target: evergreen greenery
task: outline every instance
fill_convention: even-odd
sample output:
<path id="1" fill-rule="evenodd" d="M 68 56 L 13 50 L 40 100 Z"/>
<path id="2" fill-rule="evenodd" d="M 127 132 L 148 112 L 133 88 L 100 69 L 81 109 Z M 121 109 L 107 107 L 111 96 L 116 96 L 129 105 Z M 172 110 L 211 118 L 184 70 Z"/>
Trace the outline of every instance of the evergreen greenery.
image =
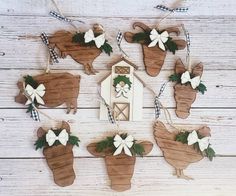
<path id="1" fill-rule="evenodd" d="M 114 137 L 116 136 L 111 136 L 113 137 L 108 137 L 105 139 L 97 143 L 96 147 L 96 151 L 99 152 L 101 152 L 105 150 L 110 150 L 114 153 L 116 149 L 116 148 L 113 143 L 114 141 Z M 136 140 L 134 140 L 134 143 L 130 149 L 130 150 L 133 156 L 134 155 L 138 155 L 143 156 L 144 151 L 145 152 L 144 148 L 141 144 L 137 143 L 136 144 Z M 123 140 L 124 139 L 127 137 L 127 134 L 120 134 L 120 136 Z"/>
<path id="2" fill-rule="evenodd" d="M 174 82 L 181 83 L 181 74 L 175 74 L 177 73 L 170 75 L 169 77 L 169 81 Z M 207 90 L 206 86 L 202 83 L 202 80 L 199 85 L 196 89 L 198 91 L 202 93 L 203 94 L 206 92 L 204 91 L 208 91 Z M 195 76 L 191 74 L 191 78 L 195 77 Z M 183 85 L 185 85 L 191 82 L 188 82 Z"/>
<path id="3" fill-rule="evenodd" d="M 85 43 L 85 41 L 84 37 L 85 33 L 83 32 L 79 33 L 77 32 L 72 38 L 72 42 L 77 43 L 78 43 L 82 46 L 88 46 L 93 47 L 91 46 L 96 46 L 94 41 L 88 42 L 90 43 Z M 105 40 L 105 42 L 99 49 L 103 51 L 110 56 L 110 55 L 113 51 L 111 46 L 108 42 L 108 40 Z M 96 37 L 102 34 L 97 33 L 94 33 L 95 38 Z"/>
<path id="4" fill-rule="evenodd" d="M 134 42 L 143 42 L 145 44 L 150 44 L 152 42 L 150 38 L 150 32 L 152 31 L 145 31 L 143 32 L 137 33 L 133 35 L 133 38 L 132 38 Z M 164 43 L 166 49 L 173 53 L 174 55 L 175 53 L 175 51 L 179 49 L 178 48 L 176 44 L 172 39 L 173 38 L 169 37 L 168 38 L 167 42 Z M 158 31 L 158 33 L 162 33 L 164 31 Z"/>
<path id="5" fill-rule="evenodd" d="M 34 145 L 35 145 L 36 150 L 37 150 L 44 147 L 48 147 L 48 144 L 46 140 L 46 132 L 44 135 L 38 138 Z M 69 134 L 69 138 L 67 143 L 73 145 L 79 146 L 79 142 L 80 142 L 79 138 L 75 136 L 73 136 Z M 63 129 L 56 129 L 52 131 L 54 132 L 56 136 L 58 136 L 62 130 Z M 61 144 L 57 139 L 52 146 L 56 146 Z"/>
<path id="6" fill-rule="evenodd" d="M 115 79 L 114 77 L 114 81 L 113 86 L 116 87 L 116 85 L 120 83 L 122 81 L 129 86 L 129 90 L 131 88 L 131 84 L 132 84 L 129 78 L 124 75 L 118 75 Z"/>
<path id="7" fill-rule="evenodd" d="M 207 149 L 206 149 L 202 152 L 200 150 L 199 144 L 198 143 L 194 143 L 196 144 L 193 144 L 194 149 L 195 149 L 200 152 L 204 155 L 209 158 L 210 161 L 214 160 L 213 159 L 214 156 L 215 158 L 215 151 L 210 147 L 211 145 L 210 143 Z M 190 133 L 191 132 L 187 132 L 188 131 L 184 132 L 180 132 L 180 133 L 176 135 L 175 141 L 182 142 L 180 143 L 187 144 L 188 142 L 188 140 L 187 139 Z M 200 139 L 204 137 L 197 132 L 198 136 Z"/>

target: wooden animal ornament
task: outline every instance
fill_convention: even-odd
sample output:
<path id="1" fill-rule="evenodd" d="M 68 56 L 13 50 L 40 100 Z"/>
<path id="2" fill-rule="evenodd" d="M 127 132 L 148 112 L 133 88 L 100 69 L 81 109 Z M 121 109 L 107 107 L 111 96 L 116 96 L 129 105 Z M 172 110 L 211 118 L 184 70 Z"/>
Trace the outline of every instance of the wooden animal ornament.
<path id="1" fill-rule="evenodd" d="M 144 32 L 137 33 L 125 32 L 124 36 L 127 42 L 132 43 L 139 43 L 142 45 L 143 55 L 143 59 L 145 67 L 147 74 L 153 77 L 157 76 L 159 73 L 164 63 L 165 58 L 168 50 L 172 52 L 174 55 L 176 50 L 184 49 L 186 46 L 186 41 L 181 39 L 177 39 L 175 40 L 171 38 L 169 34 L 174 33 L 179 36 L 180 32 L 179 28 L 175 27 L 170 27 L 162 30 L 154 28 L 152 29 L 143 23 L 139 22 L 136 22 L 133 24 L 133 28 L 140 27 L 143 31 Z"/>
<path id="2" fill-rule="evenodd" d="M 37 130 L 38 139 L 35 143 L 36 149 L 43 148 L 43 153 L 46 159 L 48 165 L 51 170 L 52 170 L 55 183 L 59 186 L 65 187 L 70 185 L 73 184 L 75 177 L 75 173 L 73 167 L 73 160 L 74 158 L 72 149 L 74 145 L 79 146 L 79 141 L 78 137 L 74 136 L 71 135 L 70 128 L 69 124 L 67 122 L 63 121 L 60 129 L 52 129 L 46 130 L 41 127 Z"/>
<path id="3" fill-rule="evenodd" d="M 108 175 L 111 181 L 111 188 L 116 191 L 125 191 L 131 188 L 131 180 L 133 175 L 136 158 L 136 154 L 142 156 L 148 154 L 152 150 L 153 144 L 148 141 L 136 141 L 131 135 L 125 134 L 116 134 L 101 141 L 96 143 L 92 143 L 87 146 L 88 151 L 93 155 L 97 157 L 104 157 Z"/>
<path id="4" fill-rule="evenodd" d="M 65 103 L 67 107 L 67 114 L 73 109 L 75 114 L 77 110 L 77 99 L 79 94 L 80 86 L 80 75 L 73 75 L 69 73 L 47 73 L 41 74 L 33 77 L 28 75 L 24 77 L 24 81 L 18 81 L 17 85 L 20 91 L 18 95 L 15 98 L 15 102 L 28 105 L 28 112 L 31 112 L 40 105 L 48 107 L 56 107 L 61 105 Z"/>
<path id="5" fill-rule="evenodd" d="M 140 79 L 135 73 L 137 66 L 124 58 L 120 58 L 119 60 L 109 65 L 111 68 L 111 73 L 104 78 L 100 81 L 101 89 L 101 96 L 105 102 L 105 104 L 101 102 L 100 107 L 100 120 L 107 120 L 109 116 L 107 112 L 107 105 L 111 106 L 113 111 L 114 118 L 120 121 L 139 121 L 142 119 L 143 97 L 143 90 L 144 84 Z"/>
<path id="6" fill-rule="evenodd" d="M 175 74 L 171 75 L 169 78 L 169 80 L 176 83 L 174 87 L 174 95 L 176 103 L 176 115 L 180 118 L 184 119 L 188 117 L 190 113 L 190 110 L 191 106 L 195 100 L 198 91 L 202 93 L 203 95 L 206 90 L 206 86 L 201 82 L 201 78 L 203 71 L 203 67 L 202 63 L 197 64 L 194 68 L 193 68 L 191 73 L 186 69 L 181 59 L 178 59 L 175 64 Z"/>
<path id="7" fill-rule="evenodd" d="M 102 29 L 101 25 L 95 24 L 92 29 L 91 29 L 86 32 L 79 32 L 73 33 L 66 31 L 63 30 L 55 32 L 53 35 L 48 38 L 49 42 L 49 47 L 53 48 L 51 49 L 57 48 L 59 51 L 59 56 L 63 58 L 64 58 L 68 55 L 77 62 L 83 65 L 84 67 L 85 73 L 89 75 L 91 74 L 95 74 L 97 72 L 93 67 L 92 63 L 102 52 L 103 51 L 109 55 L 112 51 L 112 47 L 108 44 L 108 42 L 105 38 L 105 34 Z"/>
<path id="8" fill-rule="evenodd" d="M 175 168 L 176 172 L 175 174 L 178 178 L 193 179 L 183 174 L 183 170 L 186 169 L 189 164 L 200 161 L 206 156 L 211 160 L 212 160 L 215 155 L 214 150 L 210 146 L 209 140 L 210 138 L 210 127 L 205 126 L 197 130 L 190 131 L 186 131 L 178 132 L 180 131 L 173 132 L 169 132 L 165 126 L 161 121 L 156 121 L 153 128 L 154 130 L 153 134 L 157 144 L 163 152 L 164 157 L 167 162 Z"/>

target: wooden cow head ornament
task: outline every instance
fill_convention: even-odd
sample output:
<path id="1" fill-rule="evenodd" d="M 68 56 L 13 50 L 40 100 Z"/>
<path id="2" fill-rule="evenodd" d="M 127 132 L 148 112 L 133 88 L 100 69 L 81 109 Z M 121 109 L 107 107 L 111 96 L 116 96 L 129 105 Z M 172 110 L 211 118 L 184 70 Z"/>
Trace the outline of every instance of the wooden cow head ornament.
<path id="1" fill-rule="evenodd" d="M 136 33 L 126 32 L 124 36 L 127 42 L 132 43 L 139 43 L 142 45 L 143 53 L 143 59 L 145 67 L 147 74 L 153 77 L 158 75 L 164 63 L 165 58 L 166 56 L 167 50 L 171 50 L 174 54 L 176 49 L 177 50 L 184 49 L 186 46 L 186 41 L 182 39 L 176 39 L 168 38 L 168 40 L 165 44 L 165 50 L 163 50 L 157 45 L 153 47 L 149 47 L 149 44 L 151 41 L 149 36 L 152 29 L 143 23 L 139 22 L 135 22 L 133 25 L 133 28 L 139 27 L 144 31 L 140 33 Z M 167 31 L 169 34 L 174 33 L 179 36 L 180 32 L 179 28 L 175 27 L 171 27 L 161 30 L 157 29 L 157 31 L 162 32 Z"/>

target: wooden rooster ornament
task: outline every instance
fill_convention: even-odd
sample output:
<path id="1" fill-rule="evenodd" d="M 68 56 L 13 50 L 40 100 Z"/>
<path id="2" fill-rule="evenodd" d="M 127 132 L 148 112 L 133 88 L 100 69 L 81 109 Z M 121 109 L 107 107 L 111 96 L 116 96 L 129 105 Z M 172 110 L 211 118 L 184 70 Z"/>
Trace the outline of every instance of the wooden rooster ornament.
<path id="1" fill-rule="evenodd" d="M 59 57 L 65 58 L 68 55 L 77 62 L 83 65 L 84 67 L 85 73 L 89 75 L 91 74 L 95 74 L 97 72 L 93 67 L 92 63 L 102 52 L 103 51 L 109 55 L 112 51 L 112 49 L 105 38 L 105 34 L 102 30 L 101 25 L 95 24 L 92 29 L 91 29 L 86 32 L 82 32 L 72 33 L 67 31 L 61 30 L 56 32 L 51 36 L 48 38 L 49 42 L 49 47 L 53 49 L 56 48 L 59 50 Z"/>
<path id="2" fill-rule="evenodd" d="M 210 132 L 210 128 L 205 126 L 201 128 L 196 131 L 190 132 L 169 132 L 163 123 L 159 121 L 156 121 L 153 128 L 154 130 L 153 134 L 157 144 L 162 151 L 165 159 L 168 163 L 174 167 L 176 171 L 175 174 L 178 178 L 193 179 L 183 174 L 185 173 L 182 171 L 187 168 L 189 164 L 197 162 L 203 159 L 205 154 L 211 161 L 215 154 L 214 150 L 210 146 L 209 142 Z"/>
<path id="3" fill-rule="evenodd" d="M 117 134 L 111 137 L 107 137 L 106 139 L 96 143 L 92 143 L 87 146 L 88 151 L 93 155 L 97 157 L 104 157 L 108 175 L 111 181 L 111 187 L 113 190 L 121 192 L 127 190 L 131 188 L 131 180 L 133 175 L 136 158 L 135 154 L 141 155 L 145 155 L 149 153 L 152 149 L 153 145 L 150 141 L 136 141 L 131 135 L 123 134 Z"/>
<path id="4" fill-rule="evenodd" d="M 36 149 L 43 148 L 43 153 L 46 159 L 48 165 L 51 170 L 52 170 L 55 183 L 60 186 L 64 187 L 73 184 L 75 177 L 75 173 L 73 167 L 73 160 L 74 158 L 72 149 L 74 145 L 78 146 L 79 139 L 75 136 L 72 136 L 70 131 L 70 127 L 68 123 L 64 121 L 63 121 L 60 129 L 52 129 L 46 130 L 41 127 L 38 129 L 37 133 L 38 139 L 35 143 Z"/>
<path id="5" fill-rule="evenodd" d="M 202 93 L 203 95 L 206 90 L 206 89 L 205 85 L 201 82 L 201 78 L 203 71 L 203 67 L 202 63 L 197 64 L 192 70 L 192 72 L 189 72 L 185 67 L 181 59 L 178 59 L 175 64 L 175 74 L 174 74 L 169 77 L 170 81 L 176 82 L 175 86 L 174 87 L 174 95 L 176 103 L 176 115 L 180 118 L 184 119 L 188 117 L 190 113 L 190 110 L 191 106 L 195 100 L 198 91 Z"/>
<path id="6" fill-rule="evenodd" d="M 143 55 L 143 59 L 145 67 L 147 74 L 153 77 L 157 76 L 159 73 L 164 63 L 165 58 L 168 50 L 172 52 L 174 55 L 176 50 L 184 49 L 186 46 L 186 41 L 181 39 L 173 40 L 169 35 L 169 34 L 174 33 L 179 36 L 180 32 L 179 28 L 175 27 L 170 27 L 162 30 L 158 29 L 152 29 L 143 23 L 139 22 L 135 22 L 133 25 L 133 28 L 140 27 L 143 31 L 144 32 L 137 33 L 125 32 L 124 36 L 127 42 L 132 43 L 139 43 L 142 45 Z"/>

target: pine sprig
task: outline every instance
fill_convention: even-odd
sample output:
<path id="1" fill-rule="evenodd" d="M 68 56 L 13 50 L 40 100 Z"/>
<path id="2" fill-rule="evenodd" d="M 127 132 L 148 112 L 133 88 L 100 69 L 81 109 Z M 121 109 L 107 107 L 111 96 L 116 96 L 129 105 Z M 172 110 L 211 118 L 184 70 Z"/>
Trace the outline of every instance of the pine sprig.
<path id="1" fill-rule="evenodd" d="M 72 42 L 77 43 L 78 43 L 82 46 L 90 46 L 88 47 L 96 46 L 95 42 L 93 41 L 86 43 L 85 42 L 84 35 L 86 34 L 83 32 L 79 33 L 77 32 L 72 38 Z M 108 42 L 108 40 L 105 40 L 105 43 L 99 48 L 102 52 L 103 51 L 110 56 L 110 55 L 113 51 L 111 46 Z M 94 33 L 95 38 L 96 37 L 102 34 L 98 33 Z"/>
<path id="2" fill-rule="evenodd" d="M 150 31 L 143 31 L 145 32 L 140 32 L 133 35 L 132 40 L 135 42 L 141 42 L 145 44 L 147 44 L 151 43 L 150 35 Z M 175 53 L 175 51 L 178 50 L 177 44 L 173 41 L 171 37 L 168 37 L 168 39 L 164 44 L 166 49 L 173 53 L 174 55 Z M 162 33 L 164 31 L 158 31 L 158 33 Z"/>
<path id="3" fill-rule="evenodd" d="M 215 151 L 210 147 L 211 145 L 210 143 L 209 145 L 202 153 L 201 151 L 198 143 L 194 143 L 196 144 L 193 144 L 193 148 L 204 155 L 209 158 L 210 161 L 212 161 L 215 156 Z M 175 141 L 182 142 L 180 143 L 187 144 L 188 142 L 188 140 L 187 139 L 190 133 L 190 132 L 185 131 L 187 132 L 180 132 L 180 133 L 176 135 Z M 200 135 L 197 131 L 198 137 L 200 139 L 201 139 L 205 136 Z"/>
<path id="4" fill-rule="evenodd" d="M 34 80 L 32 76 L 28 75 L 26 76 L 24 76 L 25 84 L 28 84 L 34 88 L 37 88 L 39 84 L 38 83 L 38 82 Z"/>
<path id="5" fill-rule="evenodd" d="M 34 145 L 35 145 L 35 149 L 37 150 L 42 148 L 44 147 L 48 147 L 48 144 L 46 140 L 46 132 L 45 134 L 37 139 Z M 69 138 L 67 142 L 67 144 L 70 144 L 74 146 L 74 145 L 79 146 L 79 143 L 80 141 L 78 137 L 70 135 L 70 132 L 69 134 Z M 63 129 L 56 129 L 52 131 L 54 132 L 56 136 L 58 136 L 62 130 Z M 57 139 L 52 146 L 56 146 L 61 144 Z"/>
<path id="6" fill-rule="evenodd" d="M 169 81 L 174 82 L 181 83 L 181 78 L 182 74 L 175 74 L 177 73 L 173 74 L 169 76 Z M 206 92 L 204 91 L 208 91 L 207 90 L 206 86 L 202 83 L 202 80 L 199 85 L 196 89 L 198 91 L 202 93 L 203 94 Z M 191 78 L 196 77 L 192 74 L 190 74 Z M 188 82 L 183 85 L 186 85 L 190 83 L 191 82 Z"/>
<path id="7" fill-rule="evenodd" d="M 97 142 L 96 147 L 96 151 L 98 152 L 102 152 L 107 150 L 111 150 L 114 153 L 116 149 L 116 148 L 113 143 L 114 141 L 114 137 L 116 136 L 111 136 L 113 137 L 106 137 L 106 139 L 102 140 L 99 142 Z M 134 143 L 130 149 L 133 155 L 138 155 L 143 156 L 143 154 L 145 151 L 143 145 L 142 145 L 138 143 L 137 144 L 135 139 L 134 142 Z M 120 136 L 123 140 L 124 139 L 127 137 L 127 134 L 120 134 Z"/>
<path id="8" fill-rule="evenodd" d="M 115 79 L 114 77 L 114 81 L 113 86 L 116 87 L 116 85 L 120 83 L 122 81 L 129 86 L 129 90 L 131 87 L 131 85 L 132 83 L 129 78 L 124 75 L 118 75 Z"/>

